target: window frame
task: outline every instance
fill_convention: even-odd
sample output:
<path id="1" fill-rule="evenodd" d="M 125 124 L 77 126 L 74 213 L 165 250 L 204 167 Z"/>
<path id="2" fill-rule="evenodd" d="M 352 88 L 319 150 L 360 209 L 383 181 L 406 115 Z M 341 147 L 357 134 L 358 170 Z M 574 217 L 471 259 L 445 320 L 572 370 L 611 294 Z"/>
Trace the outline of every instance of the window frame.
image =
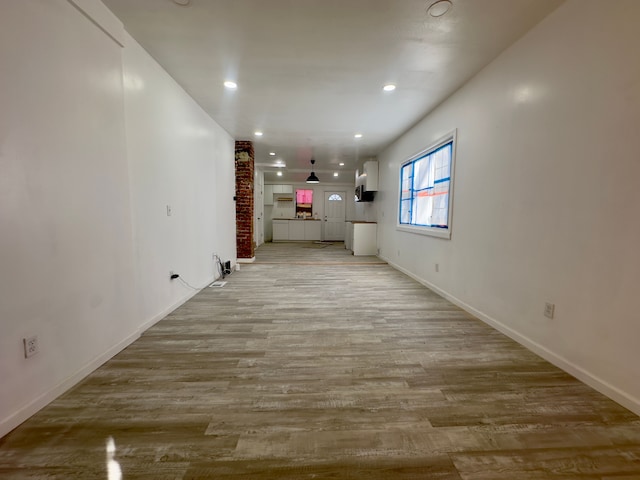
<path id="1" fill-rule="evenodd" d="M 441 137 L 426 148 L 406 159 L 400 164 L 398 174 L 398 198 L 396 224 L 396 230 L 446 239 L 451 239 L 453 211 L 453 199 L 455 172 L 455 166 L 457 143 L 457 129 L 454 130 Z M 404 167 L 421 159 L 436 151 L 451 142 L 451 156 L 448 199 L 447 228 L 417 225 L 413 224 L 401 223 L 402 191 L 402 185 L 403 181 L 402 176 Z M 412 197 L 411 202 L 415 201 Z"/>
<path id="2" fill-rule="evenodd" d="M 313 213 L 313 207 L 315 192 L 313 189 L 307 188 L 294 188 L 295 202 L 295 206 L 296 218 L 299 218 L 300 216 L 307 217 L 312 217 Z M 310 192 L 311 196 L 311 203 L 298 203 L 298 192 L 306 192 Z M 305 197 L 305 193 L 301 194 Z M 301 205 L 305 205 L 304 207 Z"/>

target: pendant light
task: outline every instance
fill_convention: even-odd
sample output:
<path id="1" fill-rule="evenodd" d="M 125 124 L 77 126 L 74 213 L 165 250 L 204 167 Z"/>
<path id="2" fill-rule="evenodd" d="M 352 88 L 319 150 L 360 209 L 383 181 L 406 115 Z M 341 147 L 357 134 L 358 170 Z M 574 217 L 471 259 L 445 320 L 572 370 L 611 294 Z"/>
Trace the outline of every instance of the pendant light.
<path id="1" fill-rule="evenodd" d="M 313 159 L 310 160 L 312 166 L 312 170 L 311 173 L 306 180 L 306 183 L 316 184 L 319 183 L 319 179 L 318 178 L 315 174 L 313 170 L 313 165 L 315 164 L 315 160 Z"/>

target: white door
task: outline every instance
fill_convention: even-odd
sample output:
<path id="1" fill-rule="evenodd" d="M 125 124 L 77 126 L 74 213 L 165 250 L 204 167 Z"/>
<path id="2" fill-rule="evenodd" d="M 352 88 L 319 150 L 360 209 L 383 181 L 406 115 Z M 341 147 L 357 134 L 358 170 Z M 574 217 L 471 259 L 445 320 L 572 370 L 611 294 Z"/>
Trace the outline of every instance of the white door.
<path id="1" fill-rule="evenodd" d="M 346 199 L 345 192 L 325 192 L 324 211 L 325 215 L 324 220 L 324 241 L 344 241 L 345 235 L 346 205 Z"/>
<path id="2" fill-rule="evenodd" d="M 254 179 L 254 209 L 255 215 L 254 230 L 255 228 L 254 236 L 254 240 L 257 247 L 264 243 L 264 173 L 257 170 Z"/>

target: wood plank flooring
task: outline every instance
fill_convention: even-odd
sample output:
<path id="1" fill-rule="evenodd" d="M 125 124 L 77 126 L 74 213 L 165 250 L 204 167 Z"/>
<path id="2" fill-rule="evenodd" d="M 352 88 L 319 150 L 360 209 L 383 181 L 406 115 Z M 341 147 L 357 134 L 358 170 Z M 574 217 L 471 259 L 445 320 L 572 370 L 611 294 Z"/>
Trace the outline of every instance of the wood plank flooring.
<path id="1" fill-rule="evenodd" d="M 125 479 L 445 479 L 482 480 L 576 479 L 621 480 L 640 479 L 640 418 L 545 361 L 376 258 L 349 256 L 341 244 L 266 244 L 257 251 L 257 261 L 232 274 L 224 288 L 207 288 L 152 328 L 135 343 L 0 441 L 0 479 L 107 479 L 105 443 L 112 436 L 117 448 L 115 455 Z"/>

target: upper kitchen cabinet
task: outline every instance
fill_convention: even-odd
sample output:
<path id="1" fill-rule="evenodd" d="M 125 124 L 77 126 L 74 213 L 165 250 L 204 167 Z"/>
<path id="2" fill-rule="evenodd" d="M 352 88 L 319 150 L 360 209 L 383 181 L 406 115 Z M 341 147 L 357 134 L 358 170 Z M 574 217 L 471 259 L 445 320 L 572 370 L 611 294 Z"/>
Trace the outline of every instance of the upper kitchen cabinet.
<path id="1" fill-rule="evenodd" d="M 273 205 L 275 200 L 277 200 L 280 196 L 287 197 L 291 202 L 293 199 L 293 185 L 264 185 L 264 205 Z"/>
<path id="2" fill-rule="evenodd" d="M 362 172 L 357 171 L 356 183 L 356 187 L 363 186 L 365 191 L 378 191 L 378 161 L 371 160 L 364 163 L 363 167 Z"/>
<path id="3" fill-rule="evenodd" d="M 276 194 L 282 193 L 283 194 L 292 194 L 293 192 L 293 186 L 291 185 L 273 185 L 273 193 Z"/>
<path id="4" fill-rule="evenodd" d="M 264 205 L 273 205 L 273 189 L 274 185 L 264 185 Z"/>

